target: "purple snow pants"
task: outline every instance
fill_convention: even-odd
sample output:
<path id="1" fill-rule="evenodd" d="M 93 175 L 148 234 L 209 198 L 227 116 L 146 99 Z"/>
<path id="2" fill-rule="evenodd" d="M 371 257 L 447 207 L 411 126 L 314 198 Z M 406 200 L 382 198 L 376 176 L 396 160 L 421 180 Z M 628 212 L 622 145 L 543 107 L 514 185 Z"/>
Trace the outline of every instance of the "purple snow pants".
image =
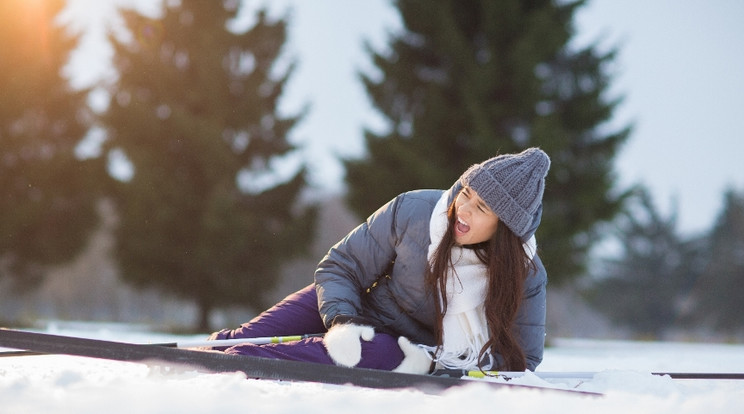
<path id="1" fill-rule="evenodd" d="M 290 295 L 271 308 L 234 330 L 224 329 L 212 335 L 210 339 L 223 339 L 314 334 L 327 332 L 318 311 L 317 296 L 314 283 Z M 330 364 L 334 364 L 327 352 L 321 337 L 314 337 L 295 342 L 262 345 L 244 344 L 234 346 L 226 349 L 224 353 L 247 355 L 270 358 Z M 392 370 L 400 364 L 404 356 L 397 344 L 397 337 L 387 334 L 378 332 L 371 341 L 362 341 L 362 357 L 358 367 L 388 370 Z"/>

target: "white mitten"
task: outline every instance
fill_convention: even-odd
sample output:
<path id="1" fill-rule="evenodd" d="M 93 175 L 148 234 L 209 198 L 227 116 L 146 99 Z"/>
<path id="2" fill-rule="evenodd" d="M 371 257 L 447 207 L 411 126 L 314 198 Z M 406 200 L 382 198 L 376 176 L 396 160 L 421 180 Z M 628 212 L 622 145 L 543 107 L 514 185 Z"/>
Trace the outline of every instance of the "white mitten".
<path id="1" fill-rule="evenodd" d="M 426 374 L 430 371 L 432 360 L 428 352 L 420 347 L 412 343 L 405 337 L 401 336 L 398 340 L 398 344 L 404 354 L 404 358 L 400 365 L 392 371 L 413 374 Z"/>
<path id="2" fill-rule="evenodd" d="M 324 336 L 323 342 L 330 357 L 338 365 L 352 367 L 356 366 L 361 360 L 362 340 L 368 341 L 372 340 L 375 334 L 374 328 L 370 326 L 358 325 L 351 323 L 339 323 L 333 325 Z"/>

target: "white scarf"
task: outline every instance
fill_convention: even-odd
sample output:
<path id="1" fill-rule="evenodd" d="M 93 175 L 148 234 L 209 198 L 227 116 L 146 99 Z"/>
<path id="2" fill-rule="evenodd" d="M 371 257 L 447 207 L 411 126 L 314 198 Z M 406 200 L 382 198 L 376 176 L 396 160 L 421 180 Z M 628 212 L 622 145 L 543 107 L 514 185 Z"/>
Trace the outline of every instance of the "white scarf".
<path id="1" fill-rule="evenodd" d="M 448 269 L 446 290 L 447 296 L 447 311 L 443 318 L 443 344 L 433 359 L 445 368 L 470 369 L 478 368 L 478 354 L 488 340 L 489 334 L 485 313 L 485 303 L 488 281 L 487 268 L 478 258 L 473 250 L 453 245 L 451 254 L 453 267 Z M 445 192 L 435 206 L 430 221 L 430 243 L 427 257 L 430 264 L 434 252 L 440 243 L 448 227 L 447 210 L 448 193 Z M 531 258 L 536 252 L 536 242 L 533 235 L 523 247 Z M 494 363 L 489 353 L 489 360 L 484 369 L 490 369 Z M 424 347 L 433 354 L 437 351 L 437 347 Z"/>

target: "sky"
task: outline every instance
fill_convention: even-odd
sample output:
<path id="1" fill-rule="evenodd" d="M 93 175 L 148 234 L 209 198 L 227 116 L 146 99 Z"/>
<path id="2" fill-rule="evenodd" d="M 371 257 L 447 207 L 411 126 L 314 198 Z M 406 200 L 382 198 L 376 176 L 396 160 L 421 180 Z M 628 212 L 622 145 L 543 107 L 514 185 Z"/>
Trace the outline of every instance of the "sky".
<path id="1" fill-rule="evenodd" d="M 617 125 L 634 121 L 635 129 L 617 160 L 617 169 L 623 185 L 641 182 L 650 189 L 658 206 L 668 215 L 671 211 L 672 202 L 676 202 L 680 229 L 688 234 L 709 230 L 722 208 L 723 192 L 730 187 L 744 193 L 744 169 L 740 160 L 744 154 L 744 54 L 740 51 L 744 37 L 744 2 L 736 0 L 695 1 L 691 0 L 594 0 L 577 15 L 578 37 L 583 41 L 604 38 L 603 44 L 617 45 L 619 49 L 613 91 L 626 97 L 616 114 Z"/>
<path id="2" fill-rule="evenodd" d="M 690 0 L 592 0 L 576 14 L 576 46 L 597 44 L 602 48 L 617 47 L 619 53 L 611 69 L 612 81 L 610 97 L 624 97 L 609 127 L 635 126 L 631 136 L 616 159 L 619 190 L 640 183 L 650 188 L 657 206 L 666 217 L 676 205 L 679 230 L 686 234 L 695 234 L 709 230 L 721 210 L 724 191 L 730 187 L 744 193 L 744 170 L 739 163 L 744 150 L 744 80 L 744 55 L 740 50 L 744 35 L 744 2 L 737 0 L 694 1 Z M 248 0 L 250 7 L 267 4 L 274 15 L 281 16 L 290 11 L 290 23 L 285 56 L 296 60 L 299 66 L 288 84 L 280 109 L 288 114 L 296 113 L 309 104 L 311 113 L 293 131 L 291 140 L 302 148 L 300 154 L 309 167 L 311 183 L 320 190 L 335 192 L 343 190 L 343 169 L 339 158 L 364 156 L 363 130 L 383 131 L 385 127 L 383 119 L 375 112 L 358 77 L 359 71 L 375 74 L 362 44 L 369 42 L 375 50 L 384 51 L 390 35 L 401 28 L 400 18 L 389 0 Z M 104 28 L 113 24 L 112 12 L 114 5 L 132 4 L 145 13 L 157 13 L 157 0 L 71 0 L 64 19 L 89 33 L 67 69 L 76 86 L 85 86 L 112 75 L 108 66 L 110 55 L 101 35 Z M 241 22 L 250 24 L 250 12 Z"/>

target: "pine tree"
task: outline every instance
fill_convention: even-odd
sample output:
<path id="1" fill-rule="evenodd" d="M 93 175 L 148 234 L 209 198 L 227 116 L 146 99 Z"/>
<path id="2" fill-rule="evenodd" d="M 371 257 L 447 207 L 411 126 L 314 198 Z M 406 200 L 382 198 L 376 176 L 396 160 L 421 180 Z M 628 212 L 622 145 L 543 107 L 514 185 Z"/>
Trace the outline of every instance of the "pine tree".
<path id="1" fill-rule="evenodd" d="M 201 310 L 197 329 L 208 330 L 210 312 L 215 308 L 236 305 L 263 307 L 263 294 L 275 285 L 280 265 L 293 255 L 303 251 L 311 238 L 315 211 L 298 207 L 298 195 L 305 185 L 305 168 L 299 167 L 288 180 L 275 178 L 274 162 L 292 155 L 294 147 L 286 137 L 300 117 L 279 117 L 276 106 L 293 68 L 281 69 L 277 63 L 286 35 L 285 20 L 272 21 L 260 10 L 252 27 L 243 31 L 227 30 L 237 13 L 239 3 L 184 0 L 177 4 L 168 3 L 160 18 L 150 19 L 131 11 L 121 11 L 132 39 L 112 40 L 119 79 L 112 88 L 112 102 L 104 118 L 109 132 L 107 150 L 123 153 L 133 169 L 130 177 L 124 177 L 118 189 L 117 203 L 121 220 L 117 236 L 117 253 L 125 279 L 138 285 L 158 287 L 169 293 L 194 300 Z M 258 178 L 266 181 L 259 187 Z"/>
<path id="2" fill-rule="evenodd" d="M 589 291 L 588 296 L 593 307 L 605 314 L 616 323 L 630 328 L 640 335 L 646 337 L 660 337 L 671 328 L 680 328 L 684 312 L 683 306 L 690 292 L 693 282 L 700 276 L 701 262 L 705 261 L 704 239 L 695 238 L 685 239 L 678 234 L 676 212 L 666 218 L 662 217 L 653 203 L 647 189 L 640 188 L 634 197 L 630 198 L 631 206 L 617 221 L 619 233 L 617 241 L 620 251 L 616 258 L 606 259 L 594 275 L 594 282 Z"/>
<path id="3" fill-rule="evenodd" d="M 85 135 L 93 118 L 86 105 L 87 90 L 74 90 L 63 75 L 63 69 L 78 39 L 54 20 L 65 5 L 62 0 L 31 2 L 23 0 L 3 0 L 0 4 L 0 169 L 0 276 L 12 275 L 20 287 L 30 288 L 41 278 L 46 265 L 55 264 L 71 259 L 83 246 L 97 221 L 95 201 L 98 196 L 94 183 L 104 170 L 97 160 L 80 160 L 74 150 Z"/>
<path id="4" fill-rule="evenodd" d="M 553 159 L 545 194 L 543 218 L 538 234 L 541 256 L 553 282 L 562 282 L 582 273 L 588 250 L 595 238 L 595 225 L 612 219 L 621 209 L 625 194 L 616 195 L 612 160 L 629 133 L 628 127 L 613 133 L 601 128 L 610 118 L 617 103 L 606 98 L 609 81 L 607 66 L 614 57 L 614 51 L 600 53 L 591 47 L 574 52 L 568 44 L 573 32 L 572 21 L 575 11 L 583 2 L 570 2 L 507 0 L 400 0 L 395 2 L 406 29 L 391 40 L 389 55 L 369 51 L 381 77 L 361 75 L 372 102 L 389 121 L 389 132 L 380 135 L 366 131 L 367 158 L 346 160 L 349 206 L 362 217 L 400 192 L 420 188 L 449 188 L 468 166 L 500 153 L 517 152 L 532 145 L 542 147 Z"/>
<path id="5" fill-rule="evenodd" d="M 706 268 L 695 285 L 693 300 L 696 304 L 695 309 L 694 322 L 707 325 L 723 333 L 744 332 L 744 316 L 741 311 L 741 307 L 744 302 L 744 294 L 739 284 L 744 282 L 744 195 L 729 189 L 724 196 L 724 206 L 710 234 L 710 253 Z"/>

